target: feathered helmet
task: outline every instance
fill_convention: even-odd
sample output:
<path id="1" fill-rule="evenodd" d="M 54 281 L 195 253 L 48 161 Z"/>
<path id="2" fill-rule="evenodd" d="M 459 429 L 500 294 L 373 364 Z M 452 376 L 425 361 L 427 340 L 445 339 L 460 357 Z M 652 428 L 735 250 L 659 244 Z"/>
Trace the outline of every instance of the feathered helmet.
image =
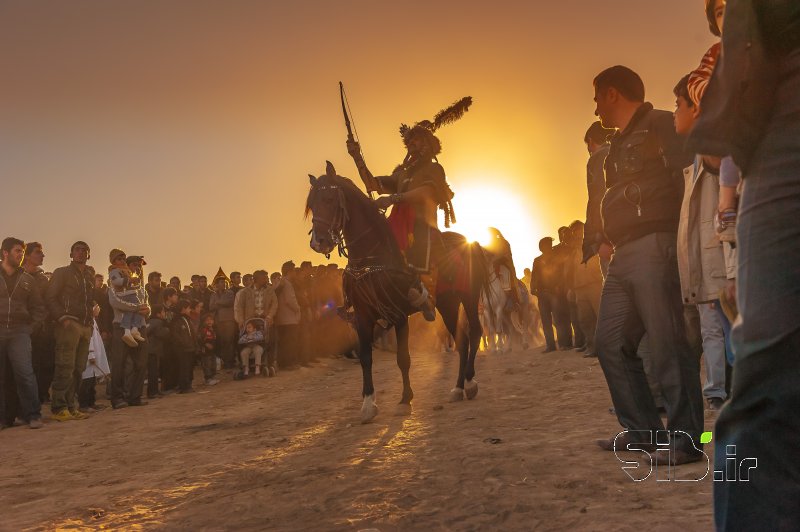
<path id="1" fill-rule="evenodd" d="M 421 135 L 425 140 L 433 158 L 441 152 L 441 142 L 434 134 L 440 127 L 454 122 L 461 118 L 468 110 L 472 103 L 472 98 L 468 96 L 463 98 L 447 108 L 437 113 L 433 120 L 424 120 L 412 126 L 405 124 L 401 124 L 399 130 L 405 146 L 407 147 L 410 139 Z"/>

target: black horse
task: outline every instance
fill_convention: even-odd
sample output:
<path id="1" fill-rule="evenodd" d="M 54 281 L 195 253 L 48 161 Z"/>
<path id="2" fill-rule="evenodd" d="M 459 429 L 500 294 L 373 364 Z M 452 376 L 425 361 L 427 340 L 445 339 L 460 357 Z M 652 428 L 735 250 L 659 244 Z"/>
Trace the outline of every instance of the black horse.
<path id="1" fill-rule="evenodd" d="M 359 356 L 363 374 L 363 403 L 361 413 L 363 424 L 371 421 L 377 413 L 372 375 L 372 346 L 375 325 L 394 326 L 397 339 L 397 362 L 402 374 L 403 390 L 400 404 L 409 407 L 413 396 L 409 378 L 410 358 L 408 344 L 408 316 L 418 311 L 408 303 L 408 290 L 419 283 L 409 270 L 390 230 L 387 220 L 370 199 L 350 180 L 337 174 L 329 161 L 326 173 L 318 178 L 309 174 L 311 187 L 307 200 L 306 214 L 312 213 L 311 248 L 327 256 L 336 249 L 349 259 L 342 281 L 346 302 L 352 305 L 355 315 L 355 326 L 359 339 Z M 487 285 L 488 271 L 482 248 L 477 244 L 468 244 L 463 236 L 453 233 L 442 233 L 446 252 L 439 266 L 440 276 L 466 276 L 466 289 L 457 289 L 438 294 L 436 306 L 446 326 L 455 339 L 460 358 L 459 372 L 456 386 L 451 392 L 451 400 L 472 399 L 477 395 L 478 386 L 475 380 L 475 360 L 481 336 L 478 308 L 480 295 Z M 462 305 L 468 322 L 459 327 L 459 312 Z"/>

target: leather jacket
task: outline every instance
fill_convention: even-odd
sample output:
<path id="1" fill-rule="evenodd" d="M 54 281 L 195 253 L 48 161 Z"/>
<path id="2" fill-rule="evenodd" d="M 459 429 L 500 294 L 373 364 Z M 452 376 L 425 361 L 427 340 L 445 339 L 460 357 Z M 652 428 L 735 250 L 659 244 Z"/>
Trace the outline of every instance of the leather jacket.
<path id="1" fill-rule="evenodd" d="M 81 271 L 76 265 L 71 264 L 57 269 L 53 272 L 45 297 L 48 310 L 53 320 L 61 322 L 66 319 L 72 319 L 85 326 L 89 326 L 93 324 L 94 290 L 94 277 L 88 267 Z"/>
<path id="2" fill-rule="evenodd" d="M 33 277 L 19 268 L 7 281 L 4 275 L 0 275 L 0 330 L 10 330 L 25 326 L 39 327 L 44 321 L 47 313 L 42 300 L 40 292 Z"/>
<path id="3" fill-rule="evenodd" d="M 691 163 L 693 155 L 684 150 L 684 143 L 675 131 L 672 113 L 654 109 L 650 103 L 642 103 L 623 132 L 619 131 L 612 137 L 608 155 L 605 161 L 605 173 L 606 191 L 601 204 L 604 233 L 615 247 L 655 232 L 676 232 L 683 193 L 683 169 Z"/>

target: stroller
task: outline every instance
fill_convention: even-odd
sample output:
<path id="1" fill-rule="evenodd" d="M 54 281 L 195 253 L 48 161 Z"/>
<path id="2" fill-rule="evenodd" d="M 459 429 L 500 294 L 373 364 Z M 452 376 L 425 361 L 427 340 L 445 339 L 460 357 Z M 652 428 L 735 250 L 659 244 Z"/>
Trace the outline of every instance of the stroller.
<path id="1" fill-rule="evenodd" d="M 261 374 L 260 369 L 264 367 L 263 375 L 268 375 L 268 371 L 266 365 L 262 364 L 267 357 L 267 352 L 269 345 L 269 329 L 264 318 L 252 318 L 246 321 L 240 332 L 238 344 L 238 353 L 239 369 L 234 376 L 234 380 L 243 380 L 249 376 L 251 364 L 250 360 L 253 359 L 253 366 L 255 366 L 255 374 Z M 252 326 L 250 332 L 248 332 L 248 326 Z"/>

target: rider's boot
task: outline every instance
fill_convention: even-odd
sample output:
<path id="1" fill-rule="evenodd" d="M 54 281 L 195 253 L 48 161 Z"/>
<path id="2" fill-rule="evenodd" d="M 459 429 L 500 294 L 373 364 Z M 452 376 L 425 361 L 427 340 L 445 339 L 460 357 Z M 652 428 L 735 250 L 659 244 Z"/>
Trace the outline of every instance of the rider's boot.
<path id="1" fill-rule="evenodd" d="M 435 291 L 436 281 L 435 270 L 427 274 L 420 274 L 420 283 L 419 288 L 415 287 L 410 288 L 408 292 L 408 301 L 413 307 L 418 308 L 422 311 L 423 315 L 427 321 L 435 321 Z"/>
<path id="2" fill-rule="evenodd" d="M 428 292 L 426 300 L 420 308 L 426 320 L 431 322 L 435 320 L 436 292 L 436 287 L 438 279 L 438 269 L 433 266 L 428 273 L 420 275 L 420 279 L 423 285 Z"/>

